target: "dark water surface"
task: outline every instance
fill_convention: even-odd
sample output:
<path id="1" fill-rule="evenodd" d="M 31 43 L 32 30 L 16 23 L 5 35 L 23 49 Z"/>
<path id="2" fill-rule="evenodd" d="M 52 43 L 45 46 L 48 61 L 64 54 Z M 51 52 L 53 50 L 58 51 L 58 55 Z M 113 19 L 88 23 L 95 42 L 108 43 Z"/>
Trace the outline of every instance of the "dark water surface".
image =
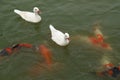
<path id="1" fill-rule="evenodd" d="M 36 52 L 29 49 L 23 49 L 11 56 L 5 58 L 0 61 L 0 80 L 115 80 L 109 77 L 100 77 L 90 72 L 94 72 L 97 69 L 105 62 L 111 62 L 115 64 L 116 65 L 119 63 L 120 59 L 120 48 L 120 31 L 119 33 L 120 25 L 120 0 L 1 0 L 0 3 L 0 48 L 2 49 L 6 47 L 10 46 L 13 44 L 27 42 L 25 43 L 30 43 L 35 45 L 44 44 L 48 46 L 48 47 L 52 52 L 52 54 L 54 62 L 52 66 L 52 69 L 49 69 L 45 63 L 43 57 Z M 114 51 L 109 51 L 89 46 L 89 45 L 80 42 L 78 38 L 75 36 L 84 35 L 88 36 L 92 34 L 92 29 L 93 25 L 95 22 L 99 22 L 102 27 L 101 28 L 103 34 L 107 37 L 106 40 L 112 46 L 113 50 Z M 48 29 L 49 24 L 53 25 L 58 29 L 64 32 L 68 32 L 69 33 L 71 38 L 76 38 L 75 40 L 71 40 L 70 44 L 66 47 L 60 47 L 53 42 L 51 41 L 49 27 Z M 32 11 L 33 6 L 37 6 L 41 10 L 42 14 L 41 13 L 42 21 L 39 23 L 35 24 L 29 23 L 23 20 L 17 15 L 12 11 L 16 8 L 22 10 Z"/>

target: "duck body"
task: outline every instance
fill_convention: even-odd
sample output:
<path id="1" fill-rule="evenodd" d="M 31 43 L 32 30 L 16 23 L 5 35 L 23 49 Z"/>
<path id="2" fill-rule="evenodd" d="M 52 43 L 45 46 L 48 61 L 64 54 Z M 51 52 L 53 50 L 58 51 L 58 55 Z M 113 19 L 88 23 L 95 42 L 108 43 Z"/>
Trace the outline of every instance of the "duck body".
<path id="1" fill-rule="evenodd" d="M 51 33 L 51 39 L 57 44 L 61 46 L 65 46 L 69 44 L 69 34 L 67 33 L 63 33 L 60 31 L 54 28 L 55 27 L 51 25 L 49 26 Z"/>
<path id="2" fill-rule="evenodd" d="M 40 17 L 38 13 L 39 11 L 40 10 L 36 7 L 35 6 L 33 10 L 34 12 L 23 11 L 16 9 L 14 9 L 14 12 L 20 16 L 22 16 L 20 17 L 26 21 L 34 23 L 37 23 L 41 21 L 41 15 Z"/>

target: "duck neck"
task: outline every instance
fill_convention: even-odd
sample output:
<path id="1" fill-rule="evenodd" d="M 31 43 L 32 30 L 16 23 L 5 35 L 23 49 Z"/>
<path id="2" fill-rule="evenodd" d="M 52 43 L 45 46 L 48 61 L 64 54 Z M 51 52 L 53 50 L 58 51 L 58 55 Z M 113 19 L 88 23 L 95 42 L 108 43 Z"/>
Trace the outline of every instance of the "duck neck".
<path id="1" fill-rule="evenodd" d="M 39 14 L 35 12 L 35 15 L 37 15 Z"/>

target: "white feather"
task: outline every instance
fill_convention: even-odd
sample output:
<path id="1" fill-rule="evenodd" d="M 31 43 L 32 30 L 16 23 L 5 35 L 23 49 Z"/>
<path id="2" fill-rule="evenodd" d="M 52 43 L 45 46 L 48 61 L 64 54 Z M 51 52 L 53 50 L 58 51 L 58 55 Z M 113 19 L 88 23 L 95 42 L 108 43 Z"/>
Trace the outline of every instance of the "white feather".
<path id="1" fill-rule="evenodd" d="M 61 46 L 65 46 L 69 44 L 69 40 L 66 38 L 69 38 L 69 34 L 67 33 L 65 33 L 65 34 L 58 30 L 54 28 L 55 27 L 51 25 L 49 26 L 51 33 L 51 39 L 57 44 Z"/>
<path id="2" fill-rule="evenodd" d="M 25 11 L 21 11 L 17 9 L 14 9 L 14 12 L 20 16 L 22 16 L 20 17 L 29 22 L 36 23 L 40 22 L 41 20 L 41 16 L 38 16 L 40 15 L 36 12 L 32 12 Z M 37 11 L 37 9 L 40 10 L 36 7 L 34 7 L 33 10 L 34 11 L 35 8 Z"/>

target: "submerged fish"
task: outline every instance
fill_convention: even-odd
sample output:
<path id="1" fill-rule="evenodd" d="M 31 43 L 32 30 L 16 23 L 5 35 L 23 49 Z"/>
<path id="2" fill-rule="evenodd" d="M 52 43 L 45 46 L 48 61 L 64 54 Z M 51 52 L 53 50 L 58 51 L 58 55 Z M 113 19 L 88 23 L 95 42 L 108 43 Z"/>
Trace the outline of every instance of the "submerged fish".
<path id="1" fill-rule="evenodd" d="M 40 52 L 44 58 L 48 66 L 50 66 L 52 64 L 52 60 L 51 51 L 44 45 L 40 45 L 39 48 Z"/>

